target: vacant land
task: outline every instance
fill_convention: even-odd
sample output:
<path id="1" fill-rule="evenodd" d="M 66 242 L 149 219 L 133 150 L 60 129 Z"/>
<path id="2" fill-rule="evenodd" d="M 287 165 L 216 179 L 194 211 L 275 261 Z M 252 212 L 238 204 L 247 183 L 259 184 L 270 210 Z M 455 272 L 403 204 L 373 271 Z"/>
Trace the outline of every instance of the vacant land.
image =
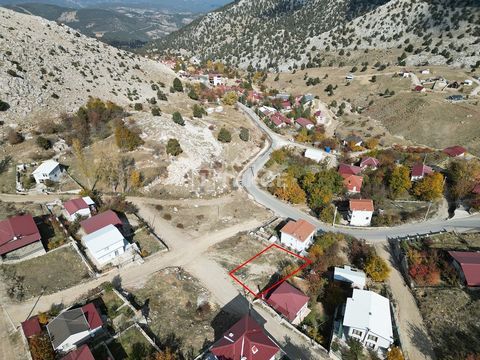
<path id="1" fill-rule="evenodd" d="M 276 247 L 273 247 L 268 250 L 235 272 L 235 276 L 252 290 L 257 293 L 268 288 L 268 285 L 272 285 L 286 275 L 284 272 L 288 268 L 291 272 L 303 264 L 301 260 Z M 268 246 L 260 240 L 249 235 L 240 235 L 229 239 L 213 247 L 210 251 L 210 256 L 225 268 L 229 272 L 233 270 L 262 251 Z"/>
<path id="2" fill-rule="evenodd" d="M 121 335 L 112 342 L 108 344 L 109 349 L 116 360 L 117 359 L 143 359 L 148 357 L 156 351 L 142 334 L 136 327 L 132 327 L 121 333 Z"/>
<path id="3" fill-rule="evenodd" d="M 24 300 L 42 294 L 50 294 L 75 285 L 89 278 L 88 270 L 75 250 L 69 246 L 52 252 L 45 255 L 13 264 L 6 264 L 0 265 L 0 272 L 3 279 L 7 285 L 7 289 L 9 296 L 17 300 Z"/>
<path id="4" fill-rule="evenodd" d="M 158 240 L 144 228 L 135 232 L 132 241 L 138 243 L 141 252 L 144 257 L 148 256 L 157 252 L 165 248 L 162 243 Z"/>
<path id="5" fill-rule="evenodd" d="M 414 294 L 416 298 L 427 329 L 429 329 L 430 335 L 434 340 L 435 351 L 439 359 L 445 359 L 450 360 L 466 358 L 468 354 L 478 354 L 480 347 L 478 320 L 480 316 L 480 301 L 479 294 L 470 293 L 458 288 L 446 288 L 440 289 L 428 288 L 414 290 Z M 414 333 L 418 329 L 409 329 Z M 419 345 L 422 340 L 419 338 Z"/>
<path id="6" fill-rule="evenodd" d="M 39 216 L 45 214 L 46 212 L 41 204 L 37 204 L 32 202 L 16 203 L 9 203 L 0 201 L 0 221 L 8 217 L 20 214 L 25 214 L 29 213 L 33 216 Z"/>
<path id="7" fill-rule="evenodd" d="M 440 234 L 428 239 L 431 243 L 430 247 L 435 248 L 439 248 L 461 250 L 469 250 L 480 249 L 480 233 L 467 233 L 461 234 L 449 232 L 448 233 Z"/>
<path id="8" fill-rule="evenodd" d="M 217 311 L 217 305 L 210 303 L 208 291 L 202 287 L 196 279 L 180 268 L 167 268 L 152 276 L 141 289 L 128 289 L 134 296 L 137 304 L 143 308 L 143 312 L 147 318 L 149 327 L 158 340 L 158 344 L 169 344 L 174 339 L 179 349 L 185 353 L 193 349 L 194 354 L 203 348 L 205 342 L 214 341 L 214 330 L 211 323 Z"/>

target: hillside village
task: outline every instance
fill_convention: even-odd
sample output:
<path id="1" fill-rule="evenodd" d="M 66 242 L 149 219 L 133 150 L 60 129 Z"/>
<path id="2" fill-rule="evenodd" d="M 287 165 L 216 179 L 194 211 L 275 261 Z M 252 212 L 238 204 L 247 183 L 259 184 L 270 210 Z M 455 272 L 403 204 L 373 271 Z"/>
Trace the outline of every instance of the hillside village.
<path id="1" fill-rule="evenodd" d="M 475 37 L 479 15 L 469 2 L 461 3 L 465 19 L 451 24 L 459 49 L 450 61 L 419 61 L 426 54 L 397 47 L 405 38 L 387 34 L 387 28 L 374 26 L 387 37 L 384 47 L 416 54 L 387 58 L 374 54 L 321 66 L 305 60 L 304 65 L 264 67 L 253 62 L 233 63 L 211 50 L 206 57 L 195 48 L 192 54 L 157 53 L 151 44 L 146 56 L 121 51 L 89 38 L 62 24 L 0 8 L 0 126 L 2 138 L 0 160 L 0 359 L 89 359 L 206 360 L 311 359 L 358 360 L 475 359 L 480 356 L 478 336 L 480 243 L 480 159 L 479 131 L 480 55 Z M 357 34 L 355 29 L 408 10 L 407 1 L 392 1 L 373 5 L 368 2 L 342 17 L 349 20 L 337 28 L 325 25 L 309 43 L 311 52 L 337 46 L 344 52 L 378 48 L 374 43 L 354 49 L 338 32 Z M 214 21 L 225 11 L 249 13 L 244 0 L 212 13 L 179 31 L 174 40 L 183 44 L 191 27 Z M 443 36 L 443 23 L 431 25 L 433 36 Z M 402 22 L 408 35 L 419 19 Z M 308 10 L 299 5 L 297 16 Z"/>

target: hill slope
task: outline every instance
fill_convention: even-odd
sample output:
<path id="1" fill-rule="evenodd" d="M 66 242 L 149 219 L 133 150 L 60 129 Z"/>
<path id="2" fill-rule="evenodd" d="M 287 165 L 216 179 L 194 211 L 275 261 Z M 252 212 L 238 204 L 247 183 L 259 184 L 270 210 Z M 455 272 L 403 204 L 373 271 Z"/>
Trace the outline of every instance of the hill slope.
<path id="1" fill-rule="evenodd" d="M 343 0 L 339 1 L 327 0 L 239 0 L 218 10 L 210 13 L 167 37 L 152 44 L 148 49 L 154 51 L 158 50 L 174 52 L 178 49 L 206 58 L 221 59 L 231 64 L 245 67 L 249 64 L 275 67 L 277 62 L 287 59 L 300 59 L 307 45 L 308 38 L 322 33 L 329 30 L 338 24 L 347 22 L 386 2 L 388 0 Z"/>
<path id="2" fill-rule="evenodd" d="M 0 8 L 0 99 L 11 106 L 7 111 L 0 112 L 0 119 L 7 122 L 24 123 L 34 120 L 40 115 L 50 116 L 75 110 L 87 100 L 89 96 L 99 97 L 113 101 L 123 105 L 153 97 L 156 93 L 151 87 L 151 81 L 170 83 L 174 75 L 172 71 L 160 64 L 114 48 L 80 34 L 70 28 L 39 18 Z"/>
<path id="3" fill-rule="evenodd" d="M 410 43 L 418 53 L 408 59 L 412 62 L 424 62 L 432 60 L 436 63 L 457 63 L 472 64 L 479 58 L 478 47 L 480 12 L 478 0 L 402 0 L 378 1 L 286 0 L 239 0 L 233 4 L 211 13 L 148 47 L 148 51 L 168 53 L 182 52 L 197 55 L 204 59 L 211 58 L 223 60 L 231 64 L 246 67 L 250 64 L 262 68 L 267 67 L 285 69 L 306 64 L 317 66 L 321 64 L 325 55 L 336 54 L 342 49 L 362 52 L 366 49 L 408 48 Z"/>

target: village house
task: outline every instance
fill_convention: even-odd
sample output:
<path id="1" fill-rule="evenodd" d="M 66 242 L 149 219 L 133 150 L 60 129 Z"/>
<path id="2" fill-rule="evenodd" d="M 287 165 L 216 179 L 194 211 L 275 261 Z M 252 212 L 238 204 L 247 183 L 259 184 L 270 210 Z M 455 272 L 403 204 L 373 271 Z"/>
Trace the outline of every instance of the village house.
<path id="1" fill-rule="evenodd" d="M 352 146 L 359 147 L 363 145 L 363 139 L 360 137 L 356 135 L 351 134 L 344 138 L 343 142 L 342 142 L 344 146 Z"/>
<path id="2" fill-rule="evenodd" d="M 61 360 L 95 360 L 95 359 L 90 349 L 87 344 L 83 344 L 85 345 L 82 345 L 76 349 L 69 352 L 68 354 L 61 358 Z"/>
<path id="3" fill-rule="evenodd" d="M 215 86 L 222 85 L 223 83 L 223 79 L 221 75 L 217 74 L 209 74 L 209 81 L 211 85 Z"/>
<path id="4" fill-rule="evenodd" d="M 0 256 L 4 259 L 26 259 L 46 254 L 45 249 L 41 241 L 41 236 L 38 228 L 31 214 L 26 214 L 24 215 L 18 215 L 0 221 Z"/>
<path id="5" fill-rule="evenodd" d="M 343 317 L 337 334 L 344 340 L 351 338 L 358 340 L 367 348 L 380 352 L 385 352 L 393 343 L 393 334 L 389 300 L 375 292 L 357 289 L 353 289 L 353 294 L 351 298 L 348 298 L 346 304 L 340 310 Z"/>
<path id="6" fill-rule="evenodd" d="M 314 114 L 316 121 L 317 124 L 324 124 L 326 119 L 326 118 L 322 112 L 323 111 L 317 110 Z"/>
<path id="7" fill-rule="evenodd" d="M 448 147 L 443 150 L 444 153 L 451 157 L 461 157 L 465 156 L 466 152 L 467 152 L 466 149 L 460 146 L 451 146 L 453 147 Z"/>
<path id="8" fill-rule="evenodd" d="M 280 355 L 280 349 L 272 339 L 266 335 L 258 323 L 250 315 L 245 315 L 243 318 L 226 331 L 222 338 L 217 341 L 210 349 L 211 354 L 213 354 L 215 360 L 272 360 L 277 359 Z"/>
<path id="9" fill-rule="evenodd" d="M 430 74 L 430 70 L 428 69 L 425 69 L 421 70 L 421 72 L 422 75 L 426 75 Z"/>
<path id="10" fill-rule="evenodd" d="M 122 227 L 122 222 L 118 216 L 115 212 L 111 210 L 106 211 L 98 214 L 88 219 L 81 221 L 80 225 L 85 234 L 89 234 L 101 229 L 109 225 L 113 225 L 117 227 Z"/>
<path id="11" fill-rule="evenodd" d="M 352 288 L 364 289 L 366 282 L 366 274 L 362 271 L 351 267 L 347 265 L 343 267 L 334 267 L 334 280 L 343 282 L 351 284 Z"/>
<path id="12" fill-rule="evenodd" d="M 349 215 L 350 225 L 355 226 L 370 226 L 371 224 L 372 217 L 374 210 L 374 205 L 372 200 L 368 199 L 349 199 Z"/>
<path id="13" fill-rule="evenodd" d="M 47 324 L 47 330 L 54 349 L 57 351 L 67 352 L 82 344 L 87 340 L 95 336 L 102 328 L 103 322 L 98 311 L 93 303 L 88 303 L 82 307 L 68 310 L 61 313 L 55 318 Z"/>
<path id="14" fill-rule="evenodd" d="M 473 84 L 473 80 L 469 79 L 465 79 L 467 80 L 464 80 L 463 84 L 467 86 L 472 86 Z"/>
<path id="15" fill-rule="evenodd" d="M 325 158 L 325 153 L 324 151 L 310 148 L 307 148 L 304 153 L 304 155 L 305 157 L 315 161 L 318 162 L 323 161 Z"/>
<path id="16" fill-rule="evenodd" d="M 291 119 L 286 117 L 282 114 L 278 112 L 273 113 L 275 114 L 270 115 L 270 119 L 275 126 L 280 128 L 291 124 L 292 123 Z"/>
<path id="17" fill-rule="evenodd" d="M 423 179 L 425 175 L 433 174 L 433 169 L 430 167 L 421 163 L 417 163 L 413 165 L 411 172 L 411 181 L 417 181 Z"/>
<path id="18" fill-rule="evenodd" d="M 272 107 L 264 106 L 262 106 L 258 108 L 259 112 L 263 114 L 265 116 L 270 116 L 270 115 L 275 113 L 276 111 L 276 109 Z"/>
<path id="19" fill-rule="evenodd" d="M 32 172 L 32 176 L 33 176 L 37 184 L 43 183 L 47 180 L 54 182 L 59 182 L 63 173 L 63 170 L 61 166 L 57 161 L 53 160 L 48 160 L 44 162 Z"/>
<path id="20" fill-rule="evenodd" d="M 420 92 L 422 93 L 426 92 L 426 88 L 424 86 L 420 85 L 416 85 L 413 90 L 416 92 Z"/>
<path id="21" fill-rule="evenodd" d="M 82 237 L 82 242 L 86 248 L 89 255 L 100 267 L 110 262 L 125 252 L 125 250 L 129 244 L 120 231 L 113 225 L 111 224 Z"/>
<path id="22" fill-rule="evenodd" d="M 258 103 L 259 101 L 263 99 L 263 95 L 260 93 L 252 90 L 247 93 L 247 101 L 253 104 Z"/>
<path id="23" fill-rule="evenodd" d="M 266 301 L 269 305 L 283 316 L 288 319 L 288 321 L 295 325 L 299 325 L 310 312 L 308 308 L 309 297 L 286 281 L 284 281 L 270 293 Z"/>
<path id="24" fill-rule="evenodd" d="M 298 128 L 305 128 L 308 130 L 310 130 L 314 128 L 314 124 L 309 120 L 301 117 L 301 118 L 296 119 L 295 122 Z"/>
<path id="25" fill-rule="evenodd" d="M 458 272 L 461 280 L 469 287 L 480 287 L 480 252 L 456 251 L 449 251 L 449 255 L 453 258 L 453 265 Z"/>
<path id="26" fill-rule="evenodd" d="M 360 164 L 360 168 L 363 170 L 370 168 L 371 170 L 375 170 L 377 169 L 379 165 L 379 161 L 375 158 L 371 157 L 363 157 L 361 160 Z"/>
<path id="27" fill-rule="evenodd" d="M 280 240 L 282 244 L 295 250 L 299 252 L 305 251 L 313 242 L 313 239 L 316 232 L 316 227 L 303 219 L 299 219 L 298 221 L 291 220 L 280 230 L 281 236 Z"/>
<path id="28" fill-rule="evenodd" d="M 41 326 L 38 319 L 38 316 L 34 316 L 22 322 L 21 325 L 24 336 L 28 339 L 34 336 L 39 336 L 42 332 Z"/>
<path id="29" fill-rule="evenodd" d="M 70 221 L 74 221 L 80 217 L 91 217 L 91 209 L 95 207 L 95 203 L 90 197 L 86 196 L 86 197 L 74 199 L 69 200 L 64 203 L 65 214 L 66 218 Z"/>
<path id="30" fill-rule="evenodd" d="M 338 168 L 338 173 L 342 176 L 357 175 L 361 173 L 362 169 L 361 167 L 353 165 L 344 164 L 340 164 Z"/>
<path id="31" fill-rule="evenodd" d="M 343 183 L 348 192 L 353 194 L 356 193 L 360 193 L 361 191 L 362 186 L 363 182 L 363 178 L 362 176 L 354 175 L 348 175 L 342 174 L 340 175 L 344 178 Z"/>

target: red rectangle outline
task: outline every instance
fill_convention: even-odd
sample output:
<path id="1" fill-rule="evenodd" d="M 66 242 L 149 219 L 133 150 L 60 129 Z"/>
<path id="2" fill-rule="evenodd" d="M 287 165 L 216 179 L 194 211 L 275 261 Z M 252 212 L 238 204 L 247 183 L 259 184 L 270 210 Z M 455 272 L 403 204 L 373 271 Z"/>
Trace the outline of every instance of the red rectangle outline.
<path id="1" fill-rule="evenodd" d="M 237 267 L 229 272 L 229 275 L 239 284 L 256 298 L 260 298 L 264 293 L 268 293 L 269 291 L 299 272 L 312 263 L 313 262 L 309 259 L 301 256 L 280 246 L 276 244 L 271 244 L 263 250 Z M 306 262 L 297 269 L 283 278 L 267 289 L 257 294 L 253 291 L 236 277 L 234 273 L 273 247 L 275 247 Z"/>

